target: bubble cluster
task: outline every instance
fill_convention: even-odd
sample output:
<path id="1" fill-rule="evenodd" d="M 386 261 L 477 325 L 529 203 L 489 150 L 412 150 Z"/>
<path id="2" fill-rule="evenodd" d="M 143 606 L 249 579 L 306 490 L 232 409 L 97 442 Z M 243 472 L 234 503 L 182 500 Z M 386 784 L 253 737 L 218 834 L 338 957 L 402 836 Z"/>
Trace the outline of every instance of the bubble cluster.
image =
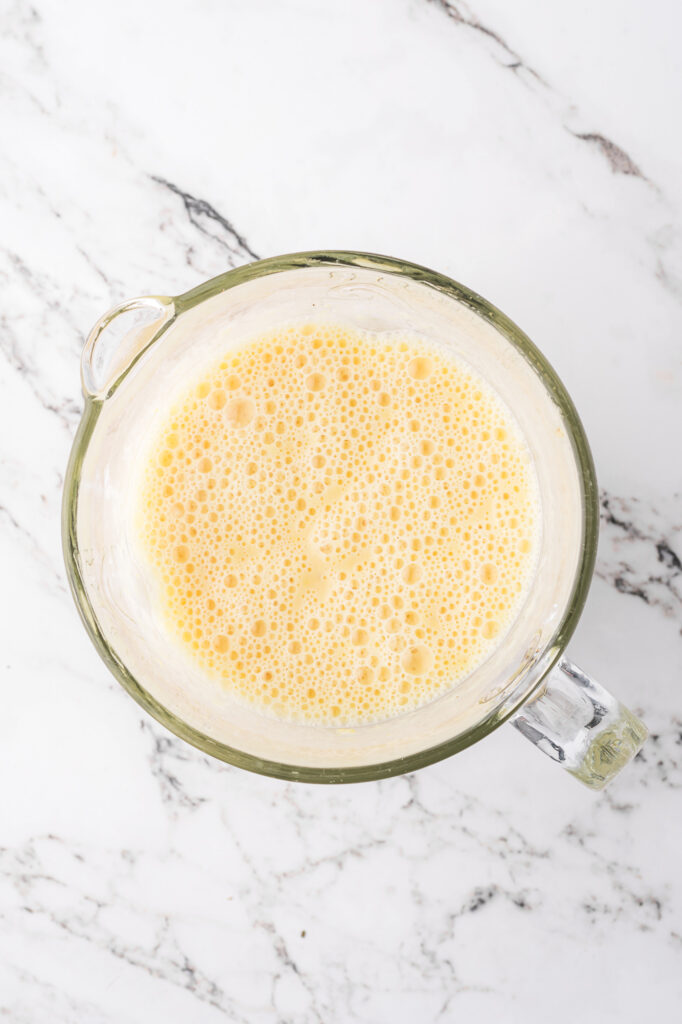
<path id="1" fill-rule="evenodd" d="M 170 408 L 144 456 L 139 498 L 138 530 L 145 559 L 158 586 L 160 610 L 169 631 L 207 674 L 265 713 L 299 722 L 350 726 L 385 719 L 421 705 L 451 688 L 489 655 L 507 631 L 525 597 L 535 565 L 539 511 L 536 480 L 524 439 L 499 397 L 464 365 L 412 335 L 362 332 L 332 325 L 307 323 L 254 340 L 205 368 Z"/>

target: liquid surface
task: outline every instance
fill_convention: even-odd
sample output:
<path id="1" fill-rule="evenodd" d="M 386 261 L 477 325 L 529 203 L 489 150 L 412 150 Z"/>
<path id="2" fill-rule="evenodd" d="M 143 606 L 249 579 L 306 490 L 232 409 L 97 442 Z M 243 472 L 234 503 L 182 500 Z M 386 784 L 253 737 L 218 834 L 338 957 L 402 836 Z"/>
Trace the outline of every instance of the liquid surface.
<path id="1" fill-rule="evenodd" d="M 144 556 L 158 589 L 159 609 L 167 631 L 207 676 L 207 685 L 222 685 L 264 713 L 311 724 L 353 725 L 384 719 L 418 706 L 447 691 L 487 657 L 503 638 L 525 598 L 535 565 L 539 511 L 535 475 L 521 432 L 498 396 L 464 365 L 410 335 L 375 335 L 327 325 L 309 324 L 285 329 L 237 349 L 203 371 L 172 406 L 145 456 L 139 494 L 137 527 Z"/>

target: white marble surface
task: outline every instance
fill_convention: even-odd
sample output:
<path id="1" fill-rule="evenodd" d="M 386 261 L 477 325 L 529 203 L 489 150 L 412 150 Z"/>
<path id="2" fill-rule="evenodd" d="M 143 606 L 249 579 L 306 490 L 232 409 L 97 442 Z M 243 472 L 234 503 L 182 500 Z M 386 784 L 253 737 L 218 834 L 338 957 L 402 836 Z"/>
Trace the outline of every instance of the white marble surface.
<path id="1" fill-rule="evenodd" d="M 489 1022 L 676 1020 L 682 995 L 682 530 L 681 409 L 682 244 L 680 10 L 671 0 L 579 2 L 416 0 L 217 0 L 98 3 L 4 0 L 0 4 L 0 561 L 2 704 L 0 714 L 0 1018 L 23 1024 L 124 1024 Z M 84 334 L 107 306 L 138 293 L 179 291 L 254 256 L 328 246 L 385 252 L 436 267 L 478 289 L 517 320 L 547 353 L 574 396 L 591 439 L 604 499 L 598 572 L 570 653 L 645 717 L 653 736 L 634 765 L 602 796 L 591 795 L 507 728 L 449 762 L 386 783 L 329 789 L 281 784 L 216 764 L 158 728 L 118 687 L 91 648 L 67 592 L 59 540 L 59 488 L 80 409 L 78 360 Z"/>

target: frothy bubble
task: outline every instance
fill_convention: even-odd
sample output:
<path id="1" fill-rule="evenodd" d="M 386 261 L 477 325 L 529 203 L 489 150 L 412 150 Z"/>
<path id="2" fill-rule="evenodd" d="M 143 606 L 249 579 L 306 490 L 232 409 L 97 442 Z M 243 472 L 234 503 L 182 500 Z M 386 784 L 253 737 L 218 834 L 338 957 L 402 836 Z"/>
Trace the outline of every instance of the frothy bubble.
<path id="1" fill-rule="evenodd" d="M 479 665 L 502 641 L 526 595 L 537 557 L 538 499 L 533 467 L 519 429 L 497 396 L 465 366 L 411 335 L 362 332 L 332 325 L 311 323 L 288 327 L 227 352 L 216 365 L 204 366 L 171 405 L 144 455 L 138 506 L 139 535 L 143 553 L 160 591 L 159 612 L 169 634 L 206 674 L 206 685 L 221 685 L 265 714 L 310 724 L 357 725 L 401 714 L 441 695 Z"/>

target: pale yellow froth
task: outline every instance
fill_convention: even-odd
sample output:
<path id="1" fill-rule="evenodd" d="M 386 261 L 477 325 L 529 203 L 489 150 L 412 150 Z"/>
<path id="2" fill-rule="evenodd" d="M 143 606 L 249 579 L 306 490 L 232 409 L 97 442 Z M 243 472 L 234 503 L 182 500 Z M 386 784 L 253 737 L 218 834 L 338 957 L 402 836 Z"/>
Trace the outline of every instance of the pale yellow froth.
<path id="1" fill-rule="evenodd" d="M 527 593 L 536 558 L 539 510 L 535 475 L 521 432 L 500 399 L 466 366 L 412 335 L 379 336 L 335 326 L 311 324 L 290 327 L 250 343 L 203 370 L 169 410 L 145 457 L 138 507 L 138 530 L 144 556 L 158 589 L 159 611 L 168 632 L 206 674 L 208 685 L 222 685 L 267 714 L 312 724 L 354 725 L 386 718 L 416 707 L 448 690 L 488 656 L 507 631 Z"/>

